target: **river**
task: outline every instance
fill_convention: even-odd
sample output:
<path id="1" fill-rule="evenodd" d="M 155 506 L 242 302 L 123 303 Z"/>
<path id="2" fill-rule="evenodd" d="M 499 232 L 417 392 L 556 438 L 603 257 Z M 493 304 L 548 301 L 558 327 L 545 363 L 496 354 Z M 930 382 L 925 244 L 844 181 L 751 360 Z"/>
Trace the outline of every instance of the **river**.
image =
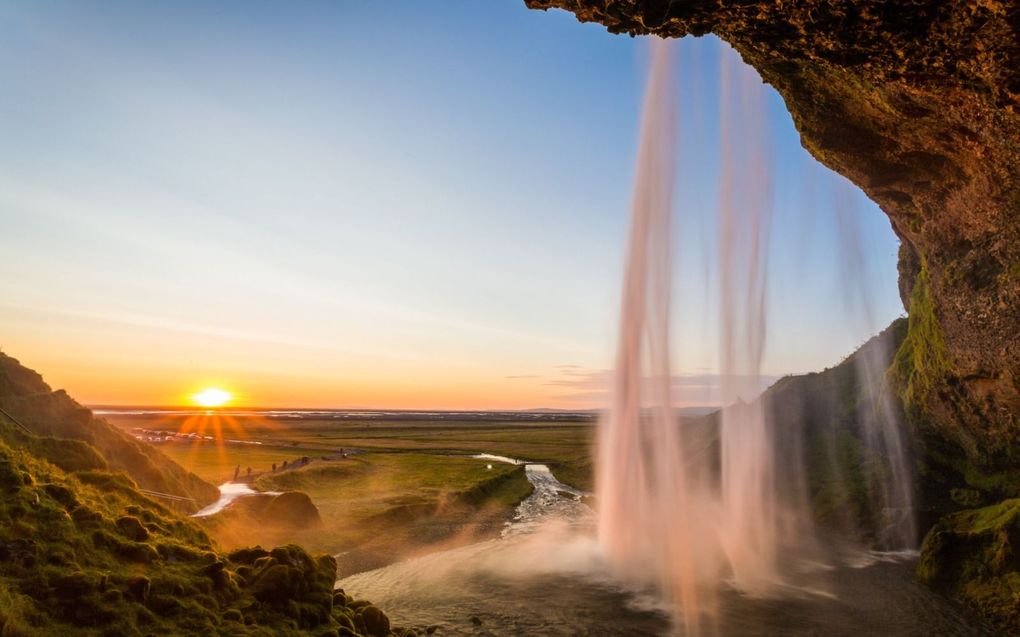
<path id="1" fill-rule="evenodd" d="M 527 476 L 536 490 L 520 505 L 502 537 L 416 558 L 345 578 L 337 585 L 356 597 L 370 599 L 388 613 L 395 625 L 418 628 L 437 627 L 436 635 L 511 636 L 636 636 L 676 634 L 668 611 L 651 591 L 631 588 L 610 577 L 596 541 L 594 513 L 582 502 L 582 493 L 558 481 L 544 464 L 526 464 Z M 790 580 L 780 597 L 756 600 L 729 589 L 721 592 L 713 632 L 722 637 L 863 637 L 987 636 L 953 603 L 921 587 L 912 576 L 916 554 L 883 554 L 841 547 L 827 564 L 790 565 Z M 495 461 L 518 461 L 491 455 L 478 457 Z"/>

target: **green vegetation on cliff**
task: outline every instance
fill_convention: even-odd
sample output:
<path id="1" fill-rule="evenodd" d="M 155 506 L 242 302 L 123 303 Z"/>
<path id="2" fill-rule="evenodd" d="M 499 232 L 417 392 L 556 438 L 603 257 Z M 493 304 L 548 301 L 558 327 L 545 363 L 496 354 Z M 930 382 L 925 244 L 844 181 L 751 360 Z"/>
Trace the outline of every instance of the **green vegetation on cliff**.
<path id="1" fill-rule="evenodd" d="M 765 392 L 763 398 L 770 420 L 774 425 L 780 453 L 790 454 L 790 462 L 779 462 L 778 469 L 787 483 L 796 483 L 801 476 L 783 474 L 800 466 L 802 456 L 806 469 L 807 495 L 817 522 L 835 531 L 851 535 L 866 542 L 879 545 L 896 521 L 890 518 L 892 512 L 883 507 L 885 487 L 890 479 L 889 459 L 866 442 L 873 431 L 887 427 L 903 427 L 900 408 L 886 379 L 885 371 L 907 331 L 906 320 L 898 319 L 839 364 L 821 372 L 783 378 Z"/>
<path id="2" fill-rule="evenodd" d="M 367 602 L 355 600 L 334 588 L 338 566 L 331 556 L 314 557 L 292 544 L 270 550 L 244 548 L 228 553 L 221 551 L 200 526 L 141 493 L 135 480 L 118 470 L 114 463 L 123 457 L 106 455 L 112 450 L 133 449 L 117 442 L 103 454 L 82 439 L 37 435 L 7 417 L 0 419 L 0 633 L 5 637 L 179 635 L 290 635 L 386 637 L 394 633 L 385 614 Z M 68 425 L 62 418 L 69 412 L 77 414 L 79 427 L 97 427 L 101 440 L 118 441 L 105 429 L 113 429 L 64 397 L 48 398 L 39 389 L 39 377 L 6 358 L 0 368 L 0 397 L 28 423 L 52 432 Z M 179 466 L 135 448 L 142 457 L 153 458 L 158 470 L 178 476 L 187 475 Z M 307 499 L 280 496 L 270 502 L 293 512 Z M 89 432 L 69 427 L 70 432 L 88 437 Z M 43 407 L 39 413 L 29 410 L 32 404 Z"/>
<path id="3" fill-rule="evenodd" d="M 1020 547 L 1020 499 L 1020 471 L 1007 460 L 1017 452 L 1009 450 L 1009 440 L 999 440 L 995 449 L 983 447 L 960 423 L 969 419 L 984 420 L 959 394 L 959 384 L 936 312 L 929 269 L 922 258 L 910 292 L 908 332 L 897 353 L 890 373 L 897 386 L 919 446 L 918 464 L 925 503 L 924 519 L 931 527 L 924 540 L 917 572 L 921 581 L 972 606 L 1008 636 L 1020 633 L 1020 553 L 1013 547 Z M 976 508 L 991 501 L 999 503 Z M 952 267 L 946 276 L 954 276 Z"/>
<path id="4" fill-rule="evenodd" d="M 945 379 L 951 372 L 952 367 L 938 320 L 935 314 L 935 307 L 931 297 L 930 278 L 927 268 L 922 262 L 920 271 L 913 283 L 910 296 L 908 324 L 906 335 L 896 353 L 893 364 L 893 371 L 902 384 L 900 396 L 907 410 L 915 414 L 925 411 L 932 394 L 945 385 Z"/>
<path id="5" fill-rule="evenodd" d="M 19 444 L 25 439 L 8 424 L 0 424 L 0 489 L 5 494 L 0 504 L 0 630 L 4 636 L 81 635 L 320 635 L 355 634 L 388 635 L 381 629 L 383 614 L 333 591 L 337 563 L 329 556 L 313 558 L 295 545 L 267 551 L 256 548 L 225 554 L 217 552 L 207 535 L 195 524 L 141 495 L 127 476 L 92 467 L 66 471 L 30 452 L 49 443 Z"/>
<path id="6" fill-rule="evenodd" d="M 942 517 L 926 537 L 917 571 L 922 581 L 939 590 L 962 599 L 992 620 L 1004 634 L 1013 635 L 1020 634 L 1020 499 L 1011 499 L 983 508 L 962 511 Z"/>
<path id="7" fill-rule="evenodd" d="M 185 469 L 153 447 L 134 438 L 124 431 L 93 415 L 91 411 L 76 402 L 62 390 L 52 391 L 39 374 L 23 366 L 16 360 L 0 352 L 0 407 L 35 434 L 65 440 L 75 440 L 85 442 L 113 469 L 125 472 L 143 489 L 178 497 L 167 502 L 188 513 L 216 500 L 219 494 L 216 488 Z"/>

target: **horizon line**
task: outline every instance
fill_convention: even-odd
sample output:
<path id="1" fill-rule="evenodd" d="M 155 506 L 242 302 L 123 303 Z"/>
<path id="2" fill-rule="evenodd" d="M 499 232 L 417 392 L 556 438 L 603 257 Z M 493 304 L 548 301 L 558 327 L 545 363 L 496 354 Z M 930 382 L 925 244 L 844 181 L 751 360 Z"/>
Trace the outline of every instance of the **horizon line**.
<path id="1" fill-rule="evenodd" d="M 180 410 L 211 412 L 252 411 L 331 412 L 359 411 L 381 413 L 422 413 L 431 412 L 454 413 L 535 413 L 548 412 L 571 413 L 599 413 L 608 408 L 550 408 L 546 407 L 526 408 L 485 408 L 481 409 L 445 408 L 391 408 L 371 407 L 280 407 L 254 406 L 204 407 L 196 405 L 159 405 L 115 404 L 105 403 L 103 404 L 83 404 L 83 406 L 93 411 L 102 410 L 161 410 L 165 411 Z M 720 405 L 705 405 L 679 406 L 675 409 L 719 409 Z"/>

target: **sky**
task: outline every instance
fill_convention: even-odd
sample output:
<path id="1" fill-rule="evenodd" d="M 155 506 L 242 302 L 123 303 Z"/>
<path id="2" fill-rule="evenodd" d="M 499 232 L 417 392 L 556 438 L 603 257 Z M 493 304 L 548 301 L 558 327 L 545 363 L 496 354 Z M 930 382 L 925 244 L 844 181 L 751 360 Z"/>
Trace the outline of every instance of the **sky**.
<path id="1" fill-rule="evenodd" d="M 567 13 L 528 11 L 520 0 L 417 2 L 93 2 L 38 1 L 0 4 L 0 326 L 0 347 L 87 405 L 175 405 L 207 386 L 224 387 L 246 406 L 439 409 L 605 408 L 605 381 L 613 364 L 625 239 L 648 50 L 646 39 L 614 36 Z M 878 207 L 806 154 L 780 96 L 767 88 L 764 120 L 771 145 L 774 217 L 770 242 L 768 337 L 763 379 L 830 367 L 903 312 L 896 290 L 896 239 Z M 718 401 L 718 343 L 714 212 L 719 190 L 720 59 L 736 54 L 715 37 L 683 39 L 677 48 L 679 130 L 673 354 L 679 403 L 698 406 Z"/>

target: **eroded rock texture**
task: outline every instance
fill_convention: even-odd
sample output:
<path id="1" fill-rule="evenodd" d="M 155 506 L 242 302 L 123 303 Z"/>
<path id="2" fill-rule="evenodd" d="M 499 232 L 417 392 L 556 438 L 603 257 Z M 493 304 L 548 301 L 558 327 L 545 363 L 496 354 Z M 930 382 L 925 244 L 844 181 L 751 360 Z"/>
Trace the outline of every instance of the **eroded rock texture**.
<path id="1" fill-rule="evenodd" d="M 823 163 L 854 181 L 887 213 L 901 241 L 901 292 L 911 315 L 911 332 L 897 365 L 904 374 L 904 397 L 949 445 L 965 451 L 969 465 L 991 472 L 1020 462 L 1020 34 L 1020 2 L 988 0 L 927 1 L 923 0 L 784 0 L 734 2 L 686 0 L 524 0 L 531 8 L 561 8 L 574 12 L 580 20 L 603 23 L 612 33 L 653 34 L 669 37 L 715 33 L 736 48 L 786 100 L 807 149 Z"/>

